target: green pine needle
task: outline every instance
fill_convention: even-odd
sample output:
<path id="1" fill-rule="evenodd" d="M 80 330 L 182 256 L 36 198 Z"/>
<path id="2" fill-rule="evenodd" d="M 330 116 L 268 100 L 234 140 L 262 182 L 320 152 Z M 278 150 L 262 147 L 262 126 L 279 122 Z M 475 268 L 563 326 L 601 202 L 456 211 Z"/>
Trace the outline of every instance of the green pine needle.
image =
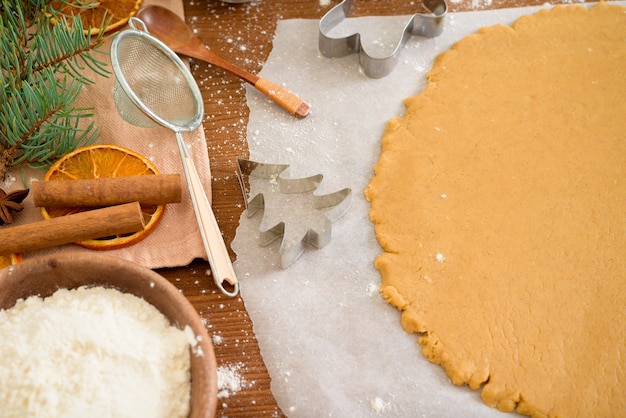
<path id="1" fill-rule="evenodd" d="M 84 85 L 96 82 L 84 75 L 87 68 L 98 76 L 108 77 L 110 73 L 105 62 L 96 58 L 95 54 L 105 41 L 102 34 L 92 37 L 84 34 L 81 18 L 66 17 L 56 12 L 49 0 L 0 0 L 0 115 L 0 181 L 5 177 L 7 170 L 22 165 L 44 169 L 65 154 L 79 147 L 92 143 L 97 137 L 99 132 L 92 120 L 94 109 L 77 107 L 74 104 Z M 79 7 L 93 7 L 90 1 L 82 1 Z"/>

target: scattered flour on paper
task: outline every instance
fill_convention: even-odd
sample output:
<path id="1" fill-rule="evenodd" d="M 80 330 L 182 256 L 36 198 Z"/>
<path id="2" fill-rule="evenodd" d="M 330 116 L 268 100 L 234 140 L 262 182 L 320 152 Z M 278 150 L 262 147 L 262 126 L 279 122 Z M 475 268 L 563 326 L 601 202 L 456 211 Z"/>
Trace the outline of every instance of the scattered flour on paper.
<path id="1" fill-rule="evenodd" d="M 367 293 L 370 297 L 374 295 L 377 295 L 379 291 L 379 284 L 374 282 L 370 282 L 367 286 Z"/>
<path id="2" fill-rule="evenodd" d="M 63 416 L 68 417 L 96 416 L 100 415 L 122 417 L 150 416 L 155 417 L 185 417 L 189 414 L 190 391 L 189 333 L 172 326 L 162 313 L 143 299 L 113 289 L 82 287 L 74 290 L 61 289 L 45 299 L 35 296 L 20 300 L 12 308 L 0 311 L 0 381 L 0 395 L 1 415 L 6 418 Z"/>
<path id="3" fill-rule="evenodd" d="M 374 412 L 378 413 L 382 413 L 387 411 L 390 409 L 391 405 L 390 403 L 385 401 L 379 397 L 375 397 L 370 403 L 371 408 Z"/>

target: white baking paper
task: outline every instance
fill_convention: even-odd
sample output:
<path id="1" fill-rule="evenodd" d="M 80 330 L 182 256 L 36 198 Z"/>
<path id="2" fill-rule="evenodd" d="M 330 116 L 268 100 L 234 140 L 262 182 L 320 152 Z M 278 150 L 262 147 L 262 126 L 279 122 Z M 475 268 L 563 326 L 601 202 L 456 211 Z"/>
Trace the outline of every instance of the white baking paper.
<path id="1" fill-rule="evenodd" d="M 311 115 L 302 120 L 295 119 L 252 88 L 247 91 L 250 114 L 248 137 L 251 159 L 260 162 L 289 164 L 292 178 L 322 173 L 325 177 L 316 193 L 329 193 L 349 186 L 353 192 L 351 209 L 333 225 L 331 242 L 322 249 L 309 248 L 289 269 L 281 270 L 279 266 L 279 241 L 263 248 L 257 245 L 262 214 L 247 218 L 244 213 L 233 244 L 237 257 L 235 266 L 241 285 L 241 289 L 263 357 L 272 378 L 272 391 L 283 411 L 290 417 L 365 417 L 369 416 L 428 417 L 504 417 L 503 413 L 483 405 L 478 392 L 453 385 L 440 367 L 423 359 L 416 335 L 407 335 L 400 326 L 400 312 L 384 302 L 378 291 L 380 276 L 373 266 L 374 259 L 381 252 L 368 217 L 369 206 L 363 195 L 379 155 L 381 136 L 388 120 L 404 113 L 403 99 L 418 94 L 425 85 L 425 76 L 437 54 L 448 49 L 453 43 L 485 26 L 501 23 L 510 24 L 519 16 L 537 11 L 537 7 L 448 14 L 442 35 L 434 39 L 411 38 L 403 50 L 398 65 L 390 75 L 381 79 L 368 79 L 359 69 L 356 54 L 340 59 L 325 58 L 318 51 L 318 20 L 288 20 L 279 22 L 271 54 L 260 75 L 289 88 L 312 105 Z M 365 18 L 353 19 L 376 49 L 392 46 L 409 16 L 390 18 Z"/>

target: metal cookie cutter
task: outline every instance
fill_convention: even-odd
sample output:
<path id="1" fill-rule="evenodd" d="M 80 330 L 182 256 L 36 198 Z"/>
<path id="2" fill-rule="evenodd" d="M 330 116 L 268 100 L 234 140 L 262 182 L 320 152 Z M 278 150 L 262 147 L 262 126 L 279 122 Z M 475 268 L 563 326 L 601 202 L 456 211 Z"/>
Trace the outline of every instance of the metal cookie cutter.
<path id="1" fill-rule="evenodd" d="M 286 268 L 298 259 L 309 243 L 316 248 L 322 248 L 330 241 L 332 224 L 346 213 L 351 203 L 351 189 L 345 188 L 333 193 L 322 195 L 311 195 L 317 189 L 323 178 L 321 174 L 303 178 L 286 178 L 289 166 L 282 164 L 266 164 L 238 158 L 238 176 L 244 198 L 247 216 L 251 217 L 261 209 L 265 211 L 277 209 L 272 207 L 266 207 L 266 197 L 263 193 L 271 193 L 289 195 L 301 194 L 306 195 L 316 219 L 314 222 L 306 215 L 300 222 L 311 222 L 305 225 L 287 225 L 284 219 L 278 221 L 267 229 L 261 229 L 259 245 L 265 246 L 279 238 L 283 238 L 280 248 L 280 267 Z M 252 187 L 251 183 L 256 179 L 265 185 L 265 192 L 256 190 L 254 196 L 250 197 Z M 294 235 L 286 231 L 293 230 L 305 231 Z M 292 212 L 304 209 L 296 207 L 287 209 Z"/>
<path id="2" fill-rule="evenodd" d="M 396 65 L 401 49 L 409 38 L 413 35 L 427 37 L 436 37 L 443 31 L 443 20 L 448 8 L 446 0 L 423 0 L 424 5 L 432 14 L 414 14 L 404 27 L 403 34 L 392 53 L 385 57 L 372 57 L 365 49 L 361 42 L 361 33 L 354 33 L 348 36 L 335 38 L 329 35 L 330 31 L 341 23 L 348 15 L 352 8 L 353 0 L 344 0 L 325 14 L 319 22 L 319 49 L 322 55 L 331 58 L 338 58 L 357 52 L 359 56 L 359 62 L 365 74 L 371 78 L 381 78 L 389 74 Z"/>

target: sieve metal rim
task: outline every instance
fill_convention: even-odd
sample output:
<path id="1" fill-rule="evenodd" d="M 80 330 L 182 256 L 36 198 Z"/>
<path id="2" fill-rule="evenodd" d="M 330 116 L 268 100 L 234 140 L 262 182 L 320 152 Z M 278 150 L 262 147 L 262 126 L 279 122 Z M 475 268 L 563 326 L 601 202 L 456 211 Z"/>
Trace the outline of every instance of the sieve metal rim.
<path id="1" fill-rule="evenodd" d="M 195 130 L 201 125 L 204 114 L 204 106 L 200 90 L 193 76 L 188 68 L 178 55 L 164 43 L 149 33 L 144 22 L 133 16 L 129 21 L 130 28 L 117 34 L 114 38 L 111 45 L 111 62 L 116 81 L 131 101 L 149 117 L 159 124 L 168 128 L 176 132 L 189 132 Z M 151 108 L 144 103 L 135 93 L 128 83 L 120 64 L 119 57 L 119 45 L 124 39 L 130 37 L 138 37 L 144 39 L 144 41 L 152 44 L 172 60 L 181 72 L 189 86 L 193 94 L 193 99 L 197 109 L 196 115 L 187 125 L 181 125 L 175 124 L 156 115 Z M 143 29 L 137 29 L 135 25 L 140 25 Z"/>

